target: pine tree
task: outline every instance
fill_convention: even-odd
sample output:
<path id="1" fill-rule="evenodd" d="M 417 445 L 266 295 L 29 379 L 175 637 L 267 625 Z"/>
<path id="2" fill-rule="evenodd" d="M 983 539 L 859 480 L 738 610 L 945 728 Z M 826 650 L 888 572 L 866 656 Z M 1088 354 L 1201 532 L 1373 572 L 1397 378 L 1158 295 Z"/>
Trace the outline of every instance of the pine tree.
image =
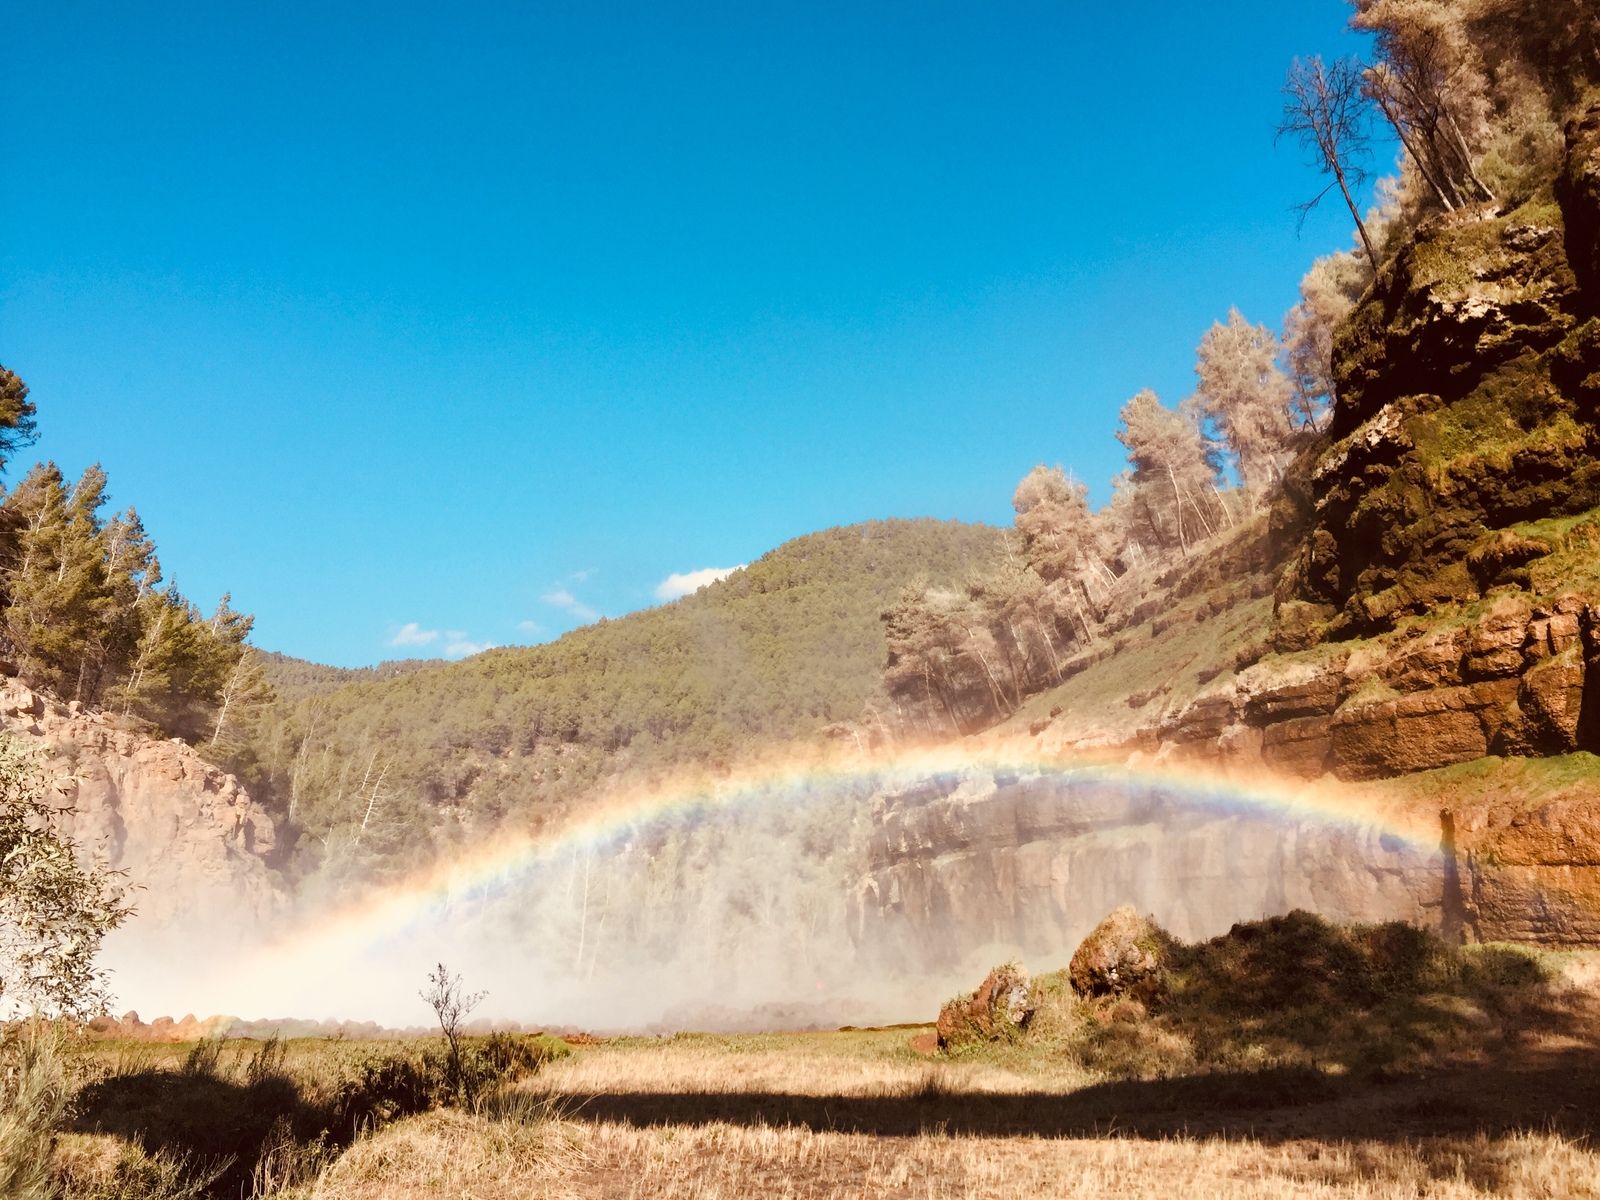
<path id="1" fill-rule="evenodd" d="M 36 406 L 28 399 L 29 387 L 15 374 L 0 365 L 0 472 L 18 450 L 32 444 L 37 439 Z"/>
<path id="2" fill-rule="evenodd" d="M 1235 456 L 1250 506 L 1255 509 L 1279 477 L 1293 449 L 1293 430 L 1289 415 L 1292 393 L 1290 382 L 1276 364 L 1282 348 L 1276 336 L 1265 325 L 1251 326 L 1236 309 L 1230 309 L 1226 325 L 1217 321 L 1203 337 L 1197 352 L 1196 372 L 1200 384 L 1195 394 L 1196 410 L 1215 424 Z"/>
<path id="3" fill-rule="evenodd" d="M 1127 448 L 1142 531 L 1157 547 L 1176 548 L 1186 555 L 1190 547 L 1214 535 L 1227 522 L 1227 513 L 1216 491 L 1217 467 L 1213 450 L 1207 444 L 1193 415 L 1166 408 L 1152 390 L 1144 389 L 1121 409 L 1123 429 L 1115 435 Z"/>
<path id="4" fill-rule="evenodd" d="M 37 465 L 5 501 L 21 523 L 16 535 L 16 563 L 7 581 L 7 602 L 4 614 L 5 634 L 23 677 L 68 699 L 93 702 L 122 648 L 115 634 L 115 602 L 107 583 L 97 510 L 104 504 L 105 474 L 96 466 L 89 468 L 69 492 L 55 463 Z"/>

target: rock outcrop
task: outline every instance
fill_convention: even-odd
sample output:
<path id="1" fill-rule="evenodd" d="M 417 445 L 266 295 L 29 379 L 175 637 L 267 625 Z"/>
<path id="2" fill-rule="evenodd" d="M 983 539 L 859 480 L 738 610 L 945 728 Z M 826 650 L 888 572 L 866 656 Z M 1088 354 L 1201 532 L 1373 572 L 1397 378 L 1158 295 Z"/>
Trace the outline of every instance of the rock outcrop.
<path id="1" fill-rule="evenodd" d="M 1183 941 L 1211 937 L 1239 921 L 1302 908 L 1346 921 L 1404 920 L 1436 928 L 1460 924 L 1459 904 L 1446 912 L 1447 859 L 1436 847 L 1400 837 L 1374 822 L 1327 820 L 1201 794 L 1177 784 L 1165 786 L 1091 772 L 1012 774 L 973 770 L 929 779 L 876 797 L 867 867 L 854 895 L 853 936 L 868 959 L 904 972 L 971 970 L 976 958 L 1016 952 L 1037 963 L 1078 945 L 1104 913 L 1128 903 Z"/>
<path id="2" fill-rule="evenodd" d="M 1157 705 L 1148 722 L 1110 743 L 1096 731 L 1091 742 L 1066 729 L 1040 728 L 1041 744 L 1052 750 L 1091 749 L 1140 759 L 1196 759 L 1262 765 L 1285 775 L 1310 779 L 1329 772 L 1351 781 L 1397 776 L 1494 755 L 1547 756 L 1600 747 L 1600 604 L 1571 591 L 1542 599 L 1511 589 L 1437 620 L 1406 622 L 1396 632 L 1354 642 L 1329 644 L 1296 655 L 1276 655 L 1215 681 L 1198 696 L 1164 711 Z"/>
<path id="3" fill-rule="evenodd" d="M 1069 961 L 1068 976 L 1075 991 L 1084 996 L 1102 996 L 1144 992 L 1159 979 L 1163 931 L 1131 905 L 1122 905 L 1106 916 L 1081 943 Z"/>
<path id="4" fill-rule="evenodd" d="M 104 715 L 59 703 L 10 679 L 0 691 L 0 728 L 40 748 L 48 775 L 62 802 L 73 809 L 67 828 L 84 850 L 100 854 L 135 887 L 136 923 L 194 921 L 227 912 L 237 917 L 264 918 L 279 910 L 285 896 L 277 874 L 269 865 L 276 842 L 275 824 L 236 780 L 181 742 L 157 740 L 118 727 Z"/>
<path id="5" fill-rule="evenodd" d="M 1303 545 L 1279 589 L 1280 601 L 1325 608 L 1318 637 L 1337 640 L 1391 630 L 1404 616 L 1425 616 L 1441 604 L 1475 602 L 1499 586 L 1537 591 L 1528 567 L 1554 549 L 1548 539 L 1519 526 L 1583 513 L 1600 505 L 1600 327 L 1594 315 L 1600 304 L 1600 107 L 1593 104 L 1568 123 L 1565 166 L 1555 188 L 1506 210 L 1490 204 L 1433 217 L 1380 269 L 1369 291 L 1336 336 L 1334 369 L 1337 385 L 1327 444 L 1314 454 Z M 1303 642 L 1304 610 L 1293 613 L 1291 641 Z M 1500 648 L 1513 659 L 1522 648 L 1509 642 Z M 1490 674 L 1515 673 L 1490 664 Z"/>
<path id="6" fill-rule="evenodd" d="M 991 971 L 973 994 L 951 1000 L 942 1007 L 936 1022 L 937 1047 L 945 1050 L 966 1043 L 1001 1040 L 1026 1028 L 1034 1012 L 1027 972 L 1015 964 L 1006 964 Z"/>

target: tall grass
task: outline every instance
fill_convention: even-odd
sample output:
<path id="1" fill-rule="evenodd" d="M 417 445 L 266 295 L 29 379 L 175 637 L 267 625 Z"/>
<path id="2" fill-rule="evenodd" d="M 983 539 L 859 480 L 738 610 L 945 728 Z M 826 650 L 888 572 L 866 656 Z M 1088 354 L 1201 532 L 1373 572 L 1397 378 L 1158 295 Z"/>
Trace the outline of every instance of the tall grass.
<path id="1" fill-rule="evenodd" d="M 8 1032 L 0 1046 L 0 1195 L 11 1200 L 50 1200 L 54 1195 L 51 1166 L 57 1128 L 68 1099 L 57 1035 L 44 1026 L 29 1025 L 16 1032 Z"/>

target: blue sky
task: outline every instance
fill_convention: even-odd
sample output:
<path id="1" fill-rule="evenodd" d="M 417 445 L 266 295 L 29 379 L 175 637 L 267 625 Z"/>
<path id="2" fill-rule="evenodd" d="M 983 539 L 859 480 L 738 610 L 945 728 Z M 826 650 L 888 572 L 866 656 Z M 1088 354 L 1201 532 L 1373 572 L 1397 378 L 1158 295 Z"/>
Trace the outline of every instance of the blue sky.
<path id="1" fill-rule="evenodd" d="M 1276 324 L 1312 257 L 1350 244 L 1349 217 L 1330 205 L 1298 232 L 1291 206 L 1322 186 L 1293 146 L 1273 147 L 1283 74 L 1293 54 L 1352 52 L 1343 0 L 1153 3 L 1042 4 L 0 4 L 8 66 L 0 81 L 7 186 L 0 195 L 0 361 L 25 377 L 40 408 L 39 458 L 109 470 L 114 503 L 138 507 L 179 587 L 208 607 L 224 589 L 257 618 L 258 645 L 341 665 L 546 639 L 589 619 L 653 604 L 666 577 L 745 562 L 794 535 L 867 518 L 925 515 L 1005 523 L 1014 482 L 1036 462 L 1060 462 L 1104 494 L 1121 461 L 1115 410 L 1144 385 L 1173 402 L 1191 389 L 1194 345 L 1230 305 Z"/>

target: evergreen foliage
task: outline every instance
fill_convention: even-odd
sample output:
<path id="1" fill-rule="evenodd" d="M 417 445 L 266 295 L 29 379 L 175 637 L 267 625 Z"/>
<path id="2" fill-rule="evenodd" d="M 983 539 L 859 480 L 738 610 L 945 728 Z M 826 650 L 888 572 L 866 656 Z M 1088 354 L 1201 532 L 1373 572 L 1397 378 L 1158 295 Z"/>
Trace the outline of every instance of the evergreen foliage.
<path id="1" fill-rule="evenodd" d="M 259 651 L 261 668 L 276 698 L 292 706 L 308 698 L 327 695 L 349 684 L 393 679 L 412 672 L 446 665 L 446 659 L 407 659 L 386 661 L 371 667 L 343 668 L 316 663 L 273 651 Z"/>
<path id="2" fill-rule="evenodd" d="M 154 545 L 133 508 L 105 516 L 107 476 L 96 464 L 70 485 L 54 462 L 36 465 L 0 504 L 6 527 L 0 538 L 0 633 L 15 670 L 27 683 L 61 697 L 150 722 L 161 733 L 219 749 L 240 738 L 269 691 L 246 643 L 253 619 L 232 609 L 226 595 L 208 618 L 163 578 Z"/>

